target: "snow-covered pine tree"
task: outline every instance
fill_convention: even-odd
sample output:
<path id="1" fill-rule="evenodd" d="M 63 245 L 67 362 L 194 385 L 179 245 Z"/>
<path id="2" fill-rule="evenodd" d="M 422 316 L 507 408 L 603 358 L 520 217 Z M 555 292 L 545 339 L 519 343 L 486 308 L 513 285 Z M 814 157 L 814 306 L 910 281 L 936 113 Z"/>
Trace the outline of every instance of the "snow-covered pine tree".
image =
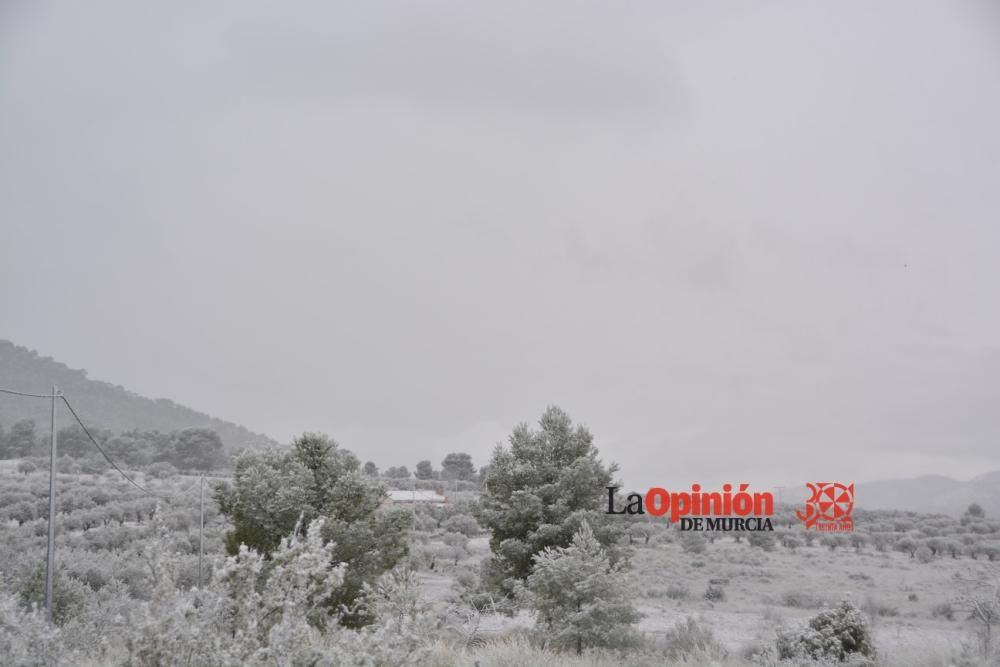
<path id="1" fill-rule="evenodd" d="M 631 603 L 631 589 L 623 562 L 611 563 L 607 551 L 598 541 L 589 525 L 584 521 L 568 547 L 547 548 L 535 555 L 533 571 L 519 591 L 521 598 L 533 610 L 537 626 L 550 646 L 563 649 L 570 648 L 580 653 L 583 648 L 594 646 L 611 647 L 625 645 L 633 638 L 632 625 L 641 617 Z"/>

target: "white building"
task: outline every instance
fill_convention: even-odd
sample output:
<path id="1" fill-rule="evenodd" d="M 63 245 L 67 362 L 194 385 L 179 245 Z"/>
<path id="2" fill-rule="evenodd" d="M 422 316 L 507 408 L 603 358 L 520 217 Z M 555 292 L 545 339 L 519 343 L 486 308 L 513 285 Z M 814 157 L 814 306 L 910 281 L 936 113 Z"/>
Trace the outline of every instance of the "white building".
<path id="1" fill-rule="evenodd" d="M 411 490 L 391 489 L 387 491 L 389 501 L 394 503 L 405 504 L 418 504 L 422 503 L 427 504 L 447 504 L 447 497 L 432 490 Z"/>

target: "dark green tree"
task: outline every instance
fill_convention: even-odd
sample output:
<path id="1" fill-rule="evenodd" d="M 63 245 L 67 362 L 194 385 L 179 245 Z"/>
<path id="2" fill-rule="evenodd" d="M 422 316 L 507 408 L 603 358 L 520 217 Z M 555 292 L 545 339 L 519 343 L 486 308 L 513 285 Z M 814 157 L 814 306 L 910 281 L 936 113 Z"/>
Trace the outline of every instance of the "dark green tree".
<path id="1" fill-rule="evenodd" d="M 172 464 L 177 460 L 177 456 L 175 447 L 176 443 L 176 432 L 172 433 L 166 433 L 154 430 L 142 432 L 141 435 L 149 444 L 150 449 L 153 454 L 153 462 L 167 462 Z"/>
<path id="2" fill-rule="evenodd" d="M 174 433 L 174 453 L 173 460 L 169 461 L 179 469 L 184 470 L 213 470 L 222 467 L 226 460 L 223 443 L 218 433 L 211 429 L 205 428 L 190 428 Z"/>
<path id="3" fill-rule="evenodd" d="M 234 529 L 226 535 L 227 552 L 236 554 L 241 543 L 269 556 L 298 525 L 303 528 L 316 518 L 324 517 L 323 538 L 335 544 L 334 559 L 347 564 L 345 582 L 328 602 L 331 612 L 342 612 L 341 622 L 349 626 L 363 625 L 371 621 L 368 612 L 356 604 L 364 584 L 373 582 L 383 573 L 398 564 L 407 554 L 407 537 L 412 517 L 407 511 L 380 508 L 386 494 L 382 487 L 362 477 L 358 458 L 322 434 L 307 433 L 295 440 L 290 451 L 268 450 L 244 453 L 235 460 L 232 486 L 218 487 L 216 497 L 221 511 L 232 521 Z"/>
<path id="4" fill-rule="evenodd" d="M 977 503 L 971 503 L 964 514 L 969 517 L 982 518 L 986 515 L 981 505 Z"/>
<path id="5" fill-rule="evenodd" d="M 434 472 L 432 467 L 432 463 L 428 460 L 423 460 L 417 463 L 415 474 L 416 478 L 422 480 L 428 480 L 434 478 Z"/>
<path id="6" fill-rule="evenodd" d="M 154 455 L 152 443 L 143 437 L 141 433 L 135 431 L 131 431 L 111 437 L 103 443 L 105 448 L 113 459 L 131 466 L 139 466 L 143 467 L 149 465 L 153 460 Z"/>
<path id="7" fill-rule="evenodd" d="M 471 456 L 466 453 L 450 453 L 442 460 L 442 478 L 448 480 L 458 480 L 467 481 L 472 480 L 476 473 L 476 468 L 472 462 Z"/>
<path id="8" fill-rule="evenodd" d="M 363 467 L 363 472 L 366 476 L 373 477 L 377 477 L 379 473 L 378 468 L 375 463 L 371 461 L 367 461 Z"/>
<path id="9" fill-rule="evenodd" d="M 59 455 L 64 455 L 74 457 L 81 457 L 96 451 L 83 429 L 75 423 L 57 431 L 57 443 Z"/>
<path id="10" fill-rule="evenodd" d="M 410 477 L 410 472 L 406 466 L 400 466 L 396 467 L 389 467 L 386 471 L 386 476 L 390 478 L 397 479 L 405 479 Z"/>
<path id="11" fill-rule="evenodd" d="M 583 521 L 587 521 L 599 543 L 609 548 L 621 537 L 624 524 L 610 520 L 602 508 L 616 465 L 607 466 L 600 460 L 590 432 L 582 426 L 574 426 L 568 415 L 557 407 L 549 407 L 541 417 L 539 431 L 532 430 L 525 424 L 517 425 L 509 439 L 509 448 L 498 445 L 491 460 L 483 494 L 475 510 L 479 523 L 490 530 L 493 556 L 493 584 L 507 594 L 513 590 L 517 580 L 522 580 L 532 572 L 533 556 L 547 547 L 564 547 L 569 545 Z M 608 554 L 613 560 L 619 555 L 611 547 Z"/>
<path id="12" fill-rule="evenodd" d="M 31 455 L 38 442 L 38 438 L 34 420 L 29 419 L 25 419 L 14 423 L 7 435 L 5 440 L 6 450 L 3 454 L 5 458 L 19 458 Z"/>

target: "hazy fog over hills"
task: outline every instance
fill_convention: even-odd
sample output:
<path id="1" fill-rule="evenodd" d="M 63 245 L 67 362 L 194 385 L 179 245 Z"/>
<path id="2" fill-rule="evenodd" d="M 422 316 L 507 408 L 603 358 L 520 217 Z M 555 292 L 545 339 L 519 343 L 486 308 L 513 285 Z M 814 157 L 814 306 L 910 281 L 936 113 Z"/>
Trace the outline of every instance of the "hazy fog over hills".
<path id="1" fill-rule="evenodd" d="M 111 383 L 89 379 L 86 373 L 16 344 L 0 340 L 0 385 L 41 393 L 48 392 L 53 381 L 69 396 L 90 425 L 117 431 L 154 429 L 164 431 L 195 427 L 208 427 L 217 431 L 229 449 L 275 445 L 276 441 L 263 434 L 252 433 L 242 426 L 213 417 L 165 398 L 149 399 Z M 856 480 L 856 505 L 868 509 L 886 509 L 959 515 L 973 502 L 980 504 L 990 516 L 1000 516 L 1000 469 L 968 480 L 958 480 L 940 475 L 870 481 Z M 35 419 L 41 432 L 47 430 L 49 410 L 47 401 L 5 397 L 0 402 L 0 424 L 8 428 L 17 420 L 27 418 Z M 786 503 L 797 503 L 806 499 L 805 485 L 797 483 L 782 487 L 781 496 Z M 403 452 L 395 459 L 384 459 L 383 465 L 413 465 L 421 456 L 419 452 Z M 64 413 L 59 425 L 69 424 L 69 417 Z M 365 450 L 347 446 L 364 458 Z M 632 479 L 621 480 L 629 487 Z M 765 490 L 765 486 L 757 484 L 755 488 Z M 687 486 L 682 484 L 675 489 L 682 490 Z"/>
<path id="2" fill-rule="evenodd" d="M 995 307 L 1000 274 L 1000 87 L 999 12 L 994 2 L 752 3 L 421 2 L 417 3 L 268 2 L 0 4 L 0 333 L 146 395 L 167 396 L 286 441 L 301 431 L 322 431 L 381 465 L 468 451 L 479 464 L 519 421 L 533 422 L 552 403 L 591 428 L 602 456 L 621 463 L 623 478 L 649 486 L 748 480 L 757 487 L 797 480 L 912 477 L 935 472 L 964 479 L 1000 467 L 1000 310 Z"/>
<path id="3" fill-rule="evenodd" d="M 964 512 L 971 503 L 977 503 L 984 508 L 988 516 L 1000 517 L 1000 471 L 993 471 L 968 480 L 961 481 L 942 476 L 934 475 L 910 479 L 876 481 L 860 484 L 856 488 L 856 504 L 867 509 L 892 509 L 958 515 Z"/>
<path id="4" fill-rule="evenodd" d="M 117 385 L 88 378 L 86 371 L 72 368 L 60 362 L 6 340 L 0 340 L 0 386 L 32 393 L 49 393 L 54 383 L 68 397 L 87 425 L 117 432 L 140 430 L 172 431 L 195 427 L 206 427 L 217 431 L 229 450 L 277 444 L 265 435 L 251 432 L 242 426 L 213 417 L 165 398 L 154 399 L 146 398 Z M 0 399 L 0 424 L 7 428 L 20 419 L 35 419 L 39 432 L 47 433 L 50 419 L 50 405 L 45 400 L 4 395 Z M 71 418 L 60 405 L 56 407 L 63 412 L 56 428 L 70 425 Z"/>
<path id="5" fill-rule="evenodd" d="M 855 503 L 857 507 L 868 509 L 879 509 L 946 514 L 956 516 L 963 514 L 971 503 L 976 503 L 983 507 L 988 517 L 1000 517 L 1000 469 L 965 480 L 961 480 L 941 475 L 929 475 L 910 478 L 885 479 L 881 480 L 848 479 L 844 482 L 855 481 Z M 803 502 L 808 494 L 807 488 L 801 484 L 790 485 L 781 488 L 781 494 L 784 502 L 793 504 Z M 831 481 L 823 478 L 809 481 Z"/>

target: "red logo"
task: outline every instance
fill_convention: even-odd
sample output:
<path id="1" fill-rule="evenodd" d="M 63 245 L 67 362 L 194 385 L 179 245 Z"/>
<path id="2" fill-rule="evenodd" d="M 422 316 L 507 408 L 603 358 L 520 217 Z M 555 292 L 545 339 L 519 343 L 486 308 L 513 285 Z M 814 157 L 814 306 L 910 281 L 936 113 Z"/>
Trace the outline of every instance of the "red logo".
<path id="1" fill-rule="evenodd" d="M 818 482 L 816 483 L 805 483 L 813 495 L 806 501 L 805 512 L 796 512 L 797 517 L 804 522 L 806 530 L 812 528 L 821 531 L 853 531 L 852 513 L 854 504 L 854 482 L 848 485 L 832 482 Z"/>

